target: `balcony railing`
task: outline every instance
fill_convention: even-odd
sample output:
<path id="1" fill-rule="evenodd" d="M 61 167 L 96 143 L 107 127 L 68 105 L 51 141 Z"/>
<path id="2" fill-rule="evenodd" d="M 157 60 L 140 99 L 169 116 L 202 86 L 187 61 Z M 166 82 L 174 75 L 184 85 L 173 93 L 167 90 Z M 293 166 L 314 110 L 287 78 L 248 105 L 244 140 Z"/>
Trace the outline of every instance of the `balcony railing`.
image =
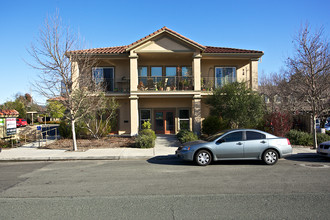
<path id="1" fill-rule="evenodd" d="M 111 93 L 128 93 L 130 90 L 130 83 L 129 79 L 119 80 L 116 81 L 112 78 L 104 78 L 95 84 L 97 84 L 97 86 L 100 86 L 104 92 Z"/>
<path id="2" fill-rule="evenodd" d="M 160 77 L 154 76 L 150 76 L 152 77 L 139 77 L 138 80 L 139 84 L 138 85 L 138 90 L 141 91 L 167 91 L 186 90 L 192 90 L 194 89 L 193 84 L 193 77 L 181 76 L 158 76 Z"/>
<path id="3" fill-rule="evenodd" d="M 212 91 L 216 88 L 222 87 L 226 84 L 235 82 L 237 81 L 236 77 L 229 77 L 225 76 L 227 77 L 201 77 L 201 87 L 202 91 Z"/>

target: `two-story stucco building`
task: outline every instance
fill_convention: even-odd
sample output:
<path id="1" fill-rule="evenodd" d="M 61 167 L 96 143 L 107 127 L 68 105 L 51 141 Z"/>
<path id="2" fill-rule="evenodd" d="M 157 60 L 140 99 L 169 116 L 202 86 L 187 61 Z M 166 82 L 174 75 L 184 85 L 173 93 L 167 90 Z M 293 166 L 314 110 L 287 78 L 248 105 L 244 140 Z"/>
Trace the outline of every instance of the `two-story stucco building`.
<path id="1" fill-rule="evenodd" d="M 90 69 L 90 73 L 96 82 L 105 82 L 107 96 L 116 98 L 120 105 L 118 120 L 118 134 L 136 135 L 141 127 L 143 122 L 149 120 L 152 125 L 152 129 L 159 134 L 173 134 L 184 128 L 188 128 L 197 133 L 200 133 L 202 119 L 209 115 L 209 107 L 203 103 L 203 99 L 212 93 L 213 89 L 226 83 L 235 81 L 246 82 L 253 90 L 258 88 L 258 60 L 263 55 L 262 51 L 218 47 L 204 46 L 185 37 L 167 27 L 163 27 L 151 34 L 127 46 L 111 47 L 73 51 L 76 54 L 89 54 L 98 59 L 98 65 Z M 79 77 L 79 68 L 77 68 L 72 77 Z"/>

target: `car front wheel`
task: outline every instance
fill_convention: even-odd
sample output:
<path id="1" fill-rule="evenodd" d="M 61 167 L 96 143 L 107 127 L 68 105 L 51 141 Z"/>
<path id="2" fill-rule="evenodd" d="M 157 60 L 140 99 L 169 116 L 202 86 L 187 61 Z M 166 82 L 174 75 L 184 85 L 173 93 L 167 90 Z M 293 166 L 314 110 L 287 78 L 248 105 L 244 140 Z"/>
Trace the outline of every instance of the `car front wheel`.
<path id="1" fill-rule="evenodd" d="M 197 152 L 195 156 L 195 161 L 197 164 L 197 165 L 201 166 L 205 166 L 211 163 L 212 159 L 212 156 L 210 152 L 206 150 L 201 150 Z"/>
<path id="2" fill-rule="evenodd" d="M 278 159 L 278 154 L 275 150 L 271 149 L 267 150 L 263 155 L 263 161 L 268 165 L 273 165 L 277 163 Z"/>

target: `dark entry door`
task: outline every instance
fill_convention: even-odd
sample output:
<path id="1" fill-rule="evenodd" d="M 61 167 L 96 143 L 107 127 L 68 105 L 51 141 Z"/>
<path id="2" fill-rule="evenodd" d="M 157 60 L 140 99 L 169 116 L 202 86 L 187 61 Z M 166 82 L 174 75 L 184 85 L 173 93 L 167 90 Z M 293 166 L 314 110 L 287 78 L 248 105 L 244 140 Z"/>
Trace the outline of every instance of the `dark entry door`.
<path id="1" fill-rule="evenodd" d="M 174 134 L 175 127 L 174 124 L 174 111 L 155 111 L 155 132 L 158 134 Z"/>

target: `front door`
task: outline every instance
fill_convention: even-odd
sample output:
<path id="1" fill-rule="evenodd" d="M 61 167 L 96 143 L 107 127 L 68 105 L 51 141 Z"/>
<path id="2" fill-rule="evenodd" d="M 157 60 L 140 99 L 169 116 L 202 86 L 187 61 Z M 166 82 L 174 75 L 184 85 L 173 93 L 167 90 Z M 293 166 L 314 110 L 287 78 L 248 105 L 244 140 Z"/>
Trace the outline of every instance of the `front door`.
<path id="1" fill-rule="evenodd" d="M 174 111 L 168 111 L 159 110 L 155 111 L 155 132 L 158 134 L 174 134 L 175 127 L 174 124 Z"/>

